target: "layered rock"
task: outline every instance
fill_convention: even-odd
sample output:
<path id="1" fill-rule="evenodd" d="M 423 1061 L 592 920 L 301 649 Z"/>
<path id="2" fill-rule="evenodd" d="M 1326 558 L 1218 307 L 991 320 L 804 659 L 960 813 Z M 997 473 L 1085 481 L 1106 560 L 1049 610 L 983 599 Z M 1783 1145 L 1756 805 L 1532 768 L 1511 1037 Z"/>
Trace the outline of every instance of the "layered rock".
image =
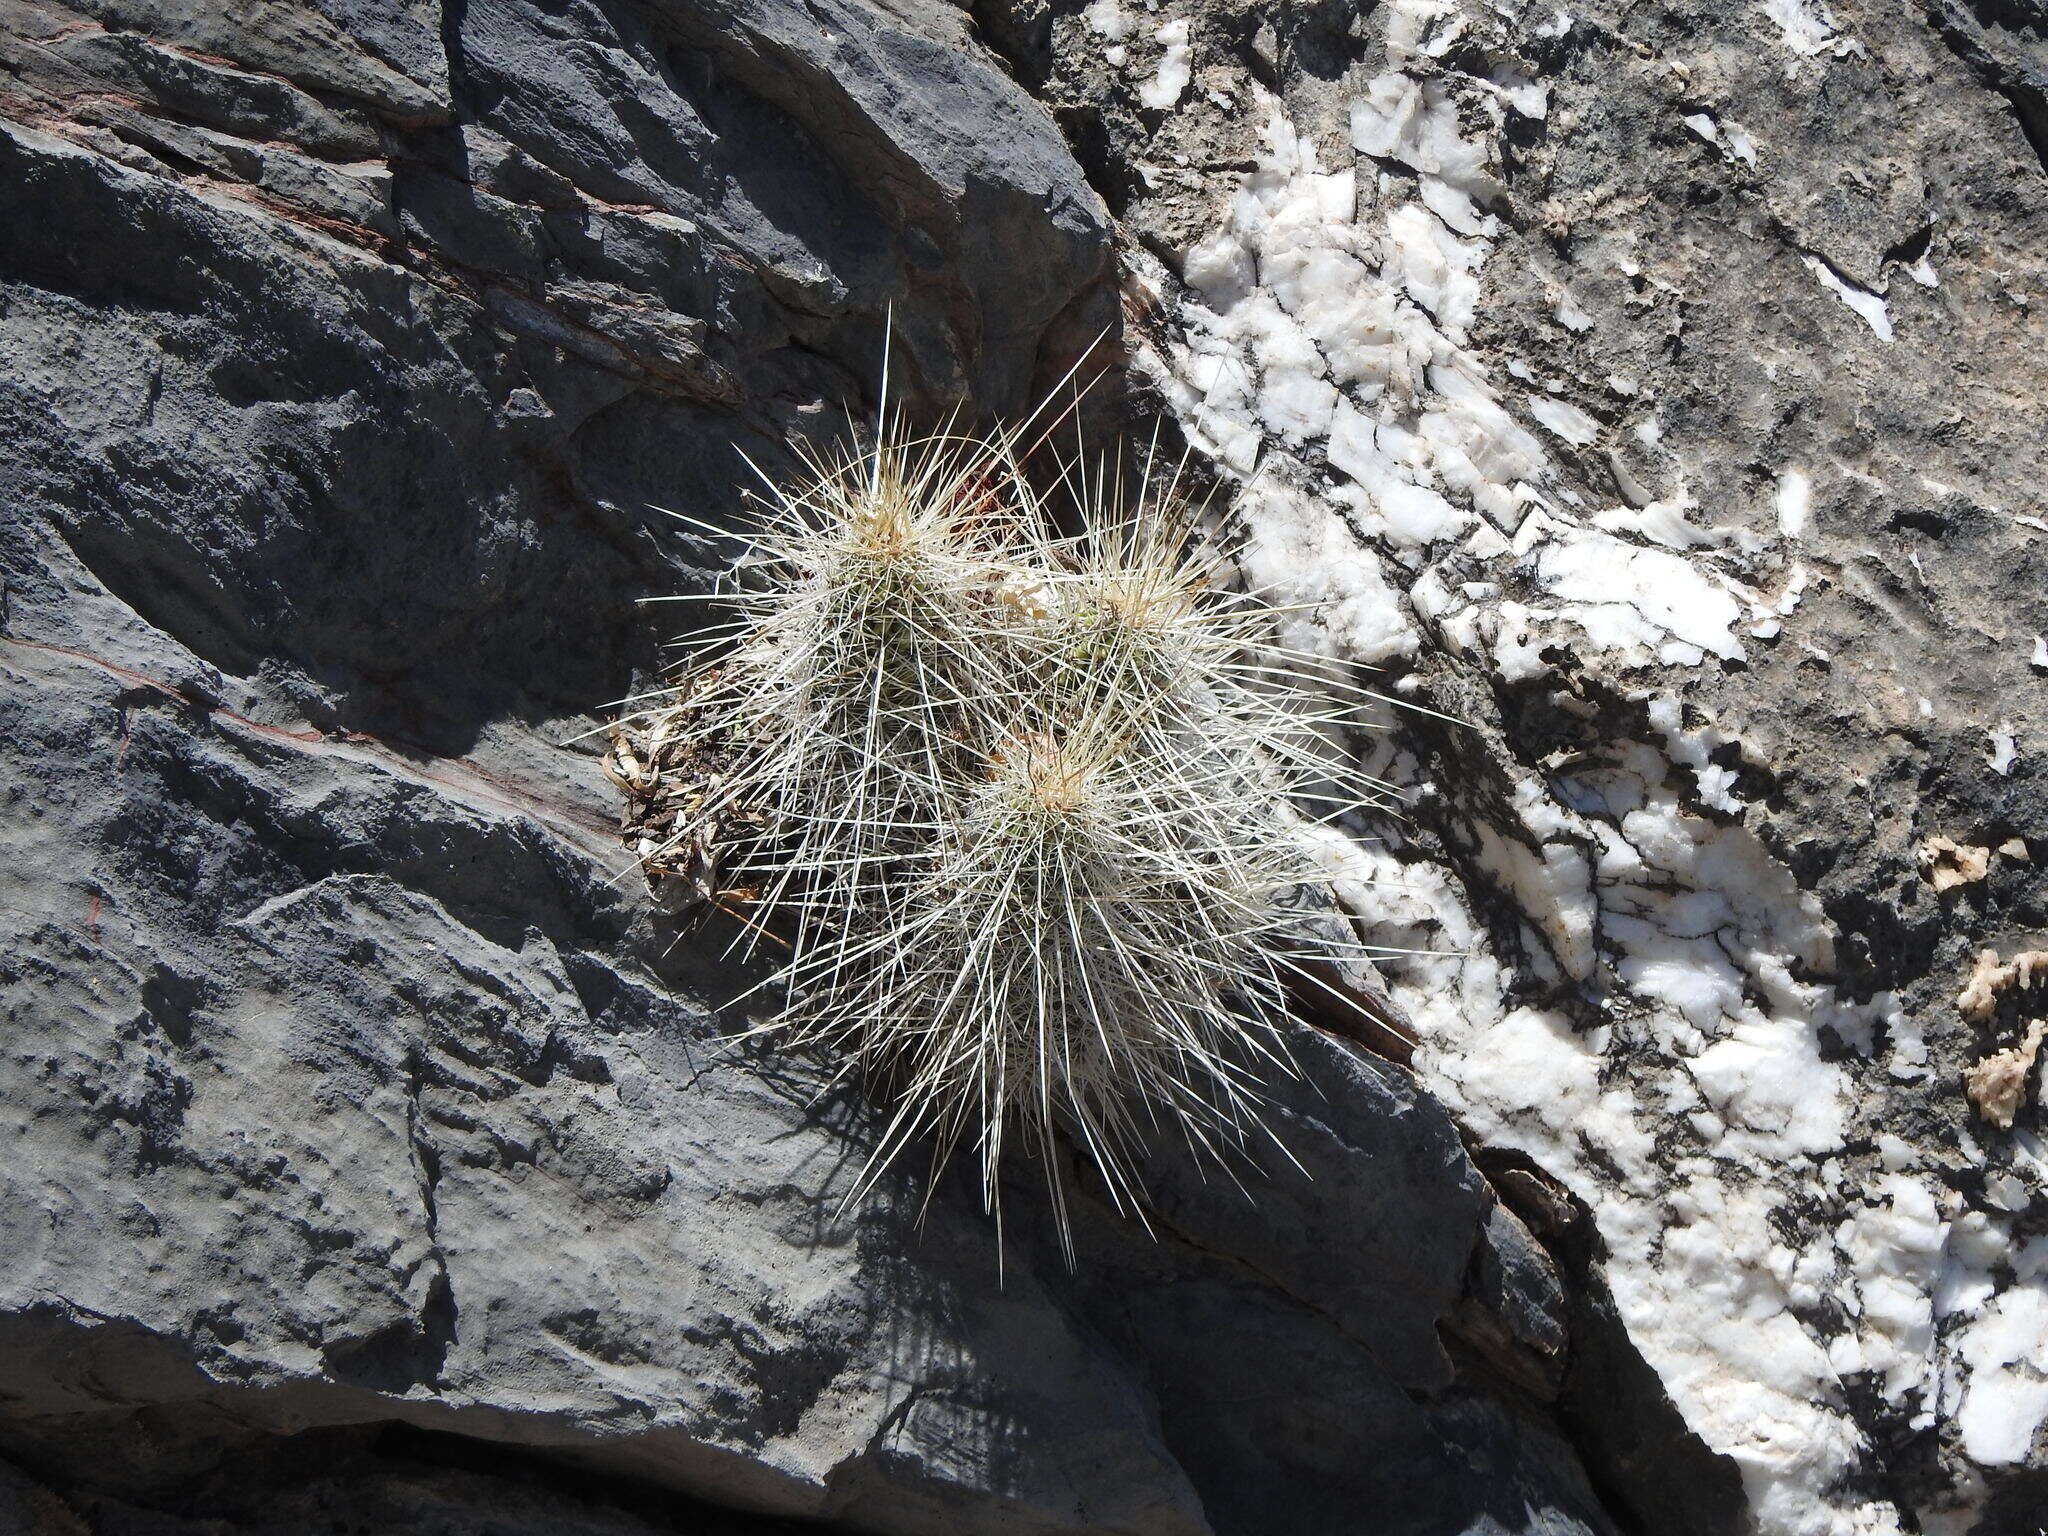
<path id="1" fill-rule="evenodd" d="M 1085 1206 L 1078 1274 L 1029 1219 L 997 1239 L 970 1192 L 901 1172 L 852 1213 L 840 1199 L 873 1142 L 871 1111 L 822 1064 L 733 1047 L 745 977 L 714 930 L 678 931 L 633 878 L 587 728 L 659 671 L 664 625 L 640 600 L 697 588 L 733 551 L 656 510 L 733 523 L 749 458 L 773 473 L 867 402 L 891 323 L 902 396 L 920 411 L 1014 412 L 1118 317 L 1111 219 L 1051 119 L 947 7 L 290 0 L 263 6 L 7 0 L 0 105 L 0 307 L 5 859 L 0 861 L 0 1137 L 0 1510 L 31 1531 L 763 1529 L 790 1516 L 885 1532 L 1609 1531 L 1651 1461 L 1689 1469 L 1708 1528 L 1733 1528 L 1732 1472 L 1689 1437 L 1603 1299 L 1581 1211 L 1537 1169 L 1489 1182 L 1444 1106 L 1398 1065 L 1305 1025 L 1282 1137 L 1304 1167 L 1231 1189 L 1160 1153 L 1155 1232 Z"/>

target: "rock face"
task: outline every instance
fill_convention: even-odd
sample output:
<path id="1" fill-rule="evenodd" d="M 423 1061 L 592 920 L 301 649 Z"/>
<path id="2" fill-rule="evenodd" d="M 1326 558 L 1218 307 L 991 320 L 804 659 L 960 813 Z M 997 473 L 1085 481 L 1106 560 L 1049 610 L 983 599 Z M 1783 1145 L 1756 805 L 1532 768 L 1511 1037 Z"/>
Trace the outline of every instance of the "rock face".
<path id="1" fill-rule="evenodd" d="M 845 1220 L 837 1206 L 874 1133 L 859 1099 L 822 1094 L 823 1066 L 736 1052 L 722 935 L 677 934 L 631 878 L 590 744 L 562 746 L 655 671 L 661 633 L 638 600 L 693 588 L 728 552 L 669 527 L 653 505 L 733 519 L 746 455 L 773 470 L 867 394 L 893 307 L 900 391 L 921 407 L 1010 412 L 1081 354 L 1119 310 L 1109 217 L 1052 120 L 943 7 L 316 3 L 239 8 L 129 0 L 71 7 L 8 2 L 4 111 L 4 737 L 0 1085 L 0 1434 L 13 1527 L 39 1531 L 764 1529 L 785 1514 L 898 1533 L 1614 1529 L 1565 1426 L 1571 1310 L 1554 1263 L 1477 1170 L 1444 1108 L 1395 1066 L 1310 1033 L 1286 1141 L 1309 1170 L 1243 1196 L 1161 1156 L 1157 1239 L 1087 1209 L 1078 1277 L 1028 1222 L 997 1245 L 966 1191 L 901 1178 Z"/>
<path id="2" fill-rule="evenodd" d="M 1512 1152 L 1566 1184 L 1587 1209 L 1615 1309 L 1699 1439 L 1737 1463 L 1754 1518 L 1774 1533 L 2027 1529 L 2041 1521 L 2048 1394 L 2048 1171 L 2037 1076 L 2042 880 L 2042 503 L 2045 10 L 2032 3 L 1491 6 L 1392 0 L 1376 9 L 1211 5 L 1151 14 L 1110 2 L 1018 34 L 1018 64 L 1057 112 L 1127 231 L 1148 305 L 1140 365 L 1233 490 L 1253 576 L 1304 606 L 1300 643 L 1395 674 L 1395 690 L 1467 723 L 1394 717 L 1381 757 L 1413 810 L 1349 859 L 1352 904 L 1371 930 L 1414 951 L 1384 969 L 1418 1026 L 1421 1075 L 1496 1157 Z"/>
<path id="3" fill-rule="evenodd" d="M 1993 965 L 1958 1013 L 1977 947 L 2012 953 L 2040 926 L 2041 498 L 2044 18 L 2025 3 L 1492 6 L 1443 0 L 1287 7 L 630 0 L 0 0 L 0 1000 L 0 1528 L 44 1533 L 772 1531 L 793 1517 L 885 1533 L 1681 1533 L 2032 1530 L 2048 1391 L 2048 1159 L 2033 1098 L 2002 1131 L 1971 1110 L 1961 1070 L 2025 1037 L 2034 971 Z M 875 1124 L 822 1064 L 733 1048 L 743 976 L 714 930 L 677 931 L 631 877 L 587 730 L 659 669 L 662 626 L 639 601 L 699 587 L 731 550 L 654 509 L 732 524 L 749 457 L 772 473 L 871 399 L 887 324 L 902 396 L 921 412 L 1013 413 L 1120 325 L 1133 403 L 1187 436 L 1228 497 L 1248 576 L 1309 602 L 1300 637 L 1446 715 L 1392 714 L 1375 750 L 1413 805 L 1338 859 L 1422 1036 L 1412 1071 L 1307 1024 L 1278 1125 L 1298 1162 L 1237 1192 L 1160 1152 L 1152 1235 L 1084 1201 L 1069 1274 L 1021 1179 L 1002 1256 L 968 1189 L 903 1173 L 842 1214 Z"/>

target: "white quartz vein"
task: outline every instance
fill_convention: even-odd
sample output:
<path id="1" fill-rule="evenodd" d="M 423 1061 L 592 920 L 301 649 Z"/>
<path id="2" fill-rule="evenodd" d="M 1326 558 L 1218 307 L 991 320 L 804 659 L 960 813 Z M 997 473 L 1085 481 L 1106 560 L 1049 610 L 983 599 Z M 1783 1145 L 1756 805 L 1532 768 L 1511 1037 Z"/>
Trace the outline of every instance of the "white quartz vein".
<path id="1" fill-rule="evenodd" d="M 1770 635 L 1797 606 L 1806 576 L 1796 564 L 1779 594 L 1750 591 L 1718 560 L 1728 535 L 1689 521 L 1687 497 L 1582 516 L 1564 495 L 1537 428 L 1582 449 L 1604 430 L 1581 406 L 1497 387 L 1469 342 L 1499 224 L 1493 150 L 1468 125 L 1549 105 L 1523 82 L 1466 81 L 1436 63 L 1467 26 L 1454 0 L 1395 0 L 1383 10 L 1389 70 L 1365 85 L 1348 118 L 1352 166 L 1333 171 L 1270 97 L 1264 150 L 1209 236 L 1187 254 L 1177 338 L 1147 360 L 1193 442 L 1245 487 L 1237 505 L 1248 581 L 1303 610 L 1291 639 L 1308 650 L 1396 670 L 1424 649 L 1446 649 L 1512 684 L 1543 678 L 1546 636 L 1637 679 L 1644 731 L 1590 761 L 1520 775 L 1506 801 L 1464 818 L 1470 841 L 1454 865 L 1403 847 L 1397 832 L 1370 846 L 1330 834 L 1327 854 L 1350 903 L 1400 955 L 1386 962 L 1390 985 L 1421 1026 L 1421 1069 L 1480 1134 L 1533 1154 L 1591 1204 L 1611 1256 L 1607 1276 L 1637 1342 L 1698 1434 L 1738 1463 L 1769 1536 L 1887 1536 L 1902 1529 L 1896 1509 L 1852 1490 L 1871 1452 L 1849 1409 L 1844 1377 L 1867 1372 L 1892 1402 L 1959 1419 L 1972 1456 L 2009 1456 L 2048 1408 L 2048 1366 L 2025 1331 L 2048 1300 L 2038 1278 L 2000 1293 L 1985 1277 L 2003 1260 L 2003 1234 L 1938 1202 L 1907 1148 L 1875 1189 L 1850 1188 L 1840 1164 L 1863 1081 L 1906 1081 L 1924 1073 L 1925 1051 L 1890 997 L 1848 1002 L 1829 987 L 1834 940 L 1815 902 L 1742 823 L 1734 737 L 1685 715 L 1660 670 L 1743 657 L 1741 634 Z M 1808 475 L 1788 466 L 1776 487 L 1779 536 L 1789 544 L 1811 527 Z M 1837 41 L 1824 6 L 1772 5 L 1772 15 L 1818 51 Z M 1523 920 L 1521 940 L 1504 948 L 1479 914 L 1504 898 Z M 1385 746 L 1378 767 L 1423 797 L 1446 792 Z M 1577 989 L 1587 1007 L 1565 1010 L 1535 1001 L 1556 984 Z M 1849 1303 L 1848 1325 L 1822 1323 L 1824 1296 Z M 1833 1212 L 1794 1238 L 1793 1211 Z"/>

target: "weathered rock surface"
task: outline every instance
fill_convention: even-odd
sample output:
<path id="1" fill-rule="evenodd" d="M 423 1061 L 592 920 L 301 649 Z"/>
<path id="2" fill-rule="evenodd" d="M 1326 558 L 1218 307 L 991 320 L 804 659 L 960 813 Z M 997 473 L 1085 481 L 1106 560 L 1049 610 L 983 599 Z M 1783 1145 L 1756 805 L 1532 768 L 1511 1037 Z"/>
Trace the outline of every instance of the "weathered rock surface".
<path id="1" fill-rule="evenodd" d="M 0 0 L 0 1531 L 121 1533 L 770 1531 L 791 1517 L 886 1533 L 2034 1535 L 2048 1503 L 2048 1153 L 2037 1065 L 1986 1119 L 1964 1072 L 2030 1038 L 2048 910 L 2043 774 L 2048 15 L 2036 0 L 1304 4 L 883 0 Z M 638 600 L 695 587 L 730 551 L 653 509 L 731 522 L 747 456 L 773 471 L 868 398 L 892 314 L 899 389 L 919 411 L 1013 412 L 1120 323 L 1137 406 L 1183 431 L 1225 491 L 1249 576 L 1305 603 L 1299 639 L 1466 723 L 1392 712 L 1372 751 L 1411 805 L 1333 855 L 1422 1041 L 1411 1072 L 1308 1027 L 1281 1134 L 1306 1169 L 1234 1190 L 1160 1155 L 1155 1237 L 1084 1201 L 1069 1275 L 1020 1180 L 1003 1251 L 966 1190 L 902 1174 L 851 1216 L 838 1203 L 874 1132 L 857 1096 L 818 1096 L 824 1065 L 736 1051 L 721 935 L 677 932 L 622 866 L 612 792 L 576 735 L 659 669 L 661 625 Z"/>
<path id="2" fill-rule="evenodd" d="M 1104 4 L 1013 13 L 1016 65 L 1056 111 L 1132 242 L 1148 369 L 1162 400 L 1231 485 L 1254 574 L 1305 607 L 1301 643 L 1392 673 L 1396 689 L 1470 724 L 1394 717 L 1381 758 L 1412 806 L 1354 856 L 1352 904 L 1379 935 L 1417 951 L 1384 967 L 1418 1026 L 1420 1073 L 1480 1139 L 1565 1183 L 1592 1223 L 1588 1262 L 1692 1430 L 1740 1466 L 1746 1501 L 1767 1532 L 2031 1531 L 2048 1508 L 2048 1158 L 2029 1021 L 2048 1011 L 2029 965 L 2043 928 L 2044 422 L 2048 199 L 2042 91 L 2048 12 L 2034 0 L 1516 5 L 1394 0 L 1376 7 Z M 1965 1071 L 1990 1058 L 2007 1077 L 2029 1071 L 2010 1128 L 1967 1095 Z M 1655 1530 L 1687 1500 L 1636 1511 Z"/>
<path id="3" fill-rule="evenodd" d="M 901 1176 L 850 1217 L 837 1206 L 873 1135 L 858 1099 L 820 1095 L 821 1065 L 733 1051 L 735 970 L 648 907 L 612 836 L 615 802 L 588 747 L 560 745 L 656 670 L 660 632 L 638 600 L 692 587 L 724 553 L 652 509 L 735 517 L 742 451 L 772 469 L 866 394 L 892 306 L 905 394 L 923 409 L 1014 410 L 1118 316 L 1111 219 L 1049 116 L 940 4 L 299 0 L 231 7 L 176 0 L 0 0 L 0 849 L 0 1524 L 42 1533 L 769 1530 L 785 1515 L 899 1533 L 1607 1532 L 1671 1466 L 1688 1466 L 1699 1530 L 1739 1529 L 1731 1470 L 1689 1438 L 1618 1324 L 1531 1234 L 1551 1205 L 1502 1204 L 1441 1104 L 1397 1067 L 1307 1030 L 1281 1133 L 1310 1174 L 1255 1182 L 1251 1199 L 1161 1155 L 1157 1238 L 1084 1206 L 1078 1276 L 1028 1218 L 1012 1221 L 999 1285 L 994 1235 L 966 1191 Z M 1659 1468 L 1611 1451 L 1596 1426 L 1637 1418 L 1668 1433 Z"/>

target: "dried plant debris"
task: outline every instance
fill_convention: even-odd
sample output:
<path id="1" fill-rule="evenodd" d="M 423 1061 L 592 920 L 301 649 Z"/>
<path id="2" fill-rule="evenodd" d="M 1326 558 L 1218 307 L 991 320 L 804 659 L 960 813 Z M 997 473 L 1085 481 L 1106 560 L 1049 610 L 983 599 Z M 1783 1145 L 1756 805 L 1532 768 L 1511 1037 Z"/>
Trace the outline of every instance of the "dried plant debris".
<path id="1" fill-rule="evenodd" d="M 2019 1043 L 1988 1055 L 1963 1073 L 1966 1093 L 1981 1114 L 2000 1129 L 2009 1129 L 2026 1098 L 2048 1021 L 2037 1017 L 2026 1022 Z M 1967 1020 L 1988 1025 L 1998 1015 L 2001 998 L 2008 993 L 2026 991 L 2048 980 L 2048 951 L 2030 950 L 2001 962 L 1995 949 L 1980 950 L 1970 975 L 1956 1000 L 1959 1013 Z"/>
<path id="2" fill-rule="evenodd" d="M 692 736 L 685 728 L 688 688 L 704 679 L 689 679 L 677 691 L 677 707 L 629 715 L 608 726 L 609 746 L 602 760 L 602 769 L 624 796 L 620 814 L 621 832 L 652 892 L 670 912 L 686 913 L 707 905 L 724 906 L 753 899 L 753 892 L 723 886 L 720 849 L 758 834 L 765 823 L 766 809 L 720 797 L 718 785 L 734 764 L 734 754 L 724 744 Z"/>
<path id="3" fill-rule="evenodd" d="M 2048 1019 L 2037 1018 L 2030 1021 L 2019 1045 L 1991 1054 L 1964 1072 L 1965 1091 L 1982 1116 L 2001 1129 L 2010 1129 L 2028 1091 L 2044 1035 L 2048 1035 Z"/>
<path id="4" fill-rule="evenodd" d="M 1980 951 L 1971 974 L 1957 998 L 1958 1010 L 1964 1018 L 1976 1022 L 1986 1022 L 1994 1016 L 2000 994 L 2008 990 L 2032 987 L 2048 977 L 2048 951 L 2025 951 L 2008 961 L 2001 961 L 1995 950 L 1987 948 Z"/>
<path id="5" fill-rule="evenodd" d="M 1922 874 L 1939 893 L 1964 885 L 1982 881 L 1989 872 L 1991 853 L 1989 848 L 1958 843 L 1950 838 L 1938 836 L 1926 841 L 1918 851 L 1918 863 Z"/>

